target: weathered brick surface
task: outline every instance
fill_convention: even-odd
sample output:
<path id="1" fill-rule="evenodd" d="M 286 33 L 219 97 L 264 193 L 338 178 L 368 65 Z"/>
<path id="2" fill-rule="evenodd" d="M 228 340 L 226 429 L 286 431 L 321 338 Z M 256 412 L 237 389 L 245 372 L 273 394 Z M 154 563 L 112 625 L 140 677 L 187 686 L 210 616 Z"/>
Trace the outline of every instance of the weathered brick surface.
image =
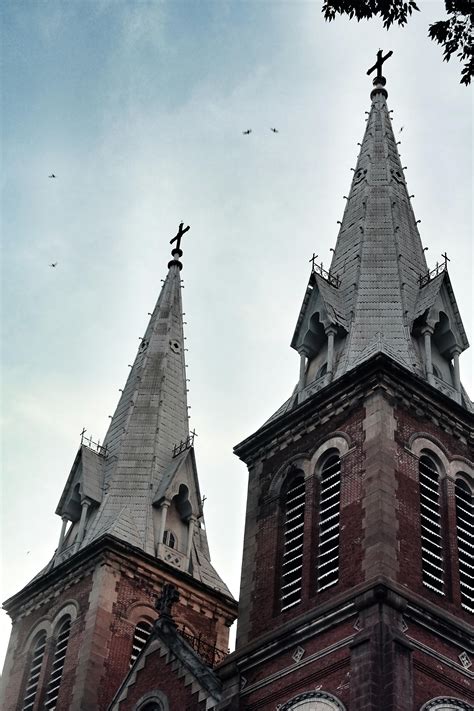
<path id="1" fill-rule="evenodd" d="M 185 685 L 184 677 L 180 676 L 174 670 L 170 659 L 166 656 L 161 656 L 159 652 L 154 652 L 147 656 L 146 664 L 144 668 L 138 671 L 135 684 L 129 688 L 127 696 L 119 705 L 120 711 L 134 711 L 137 703 L 145 693 L 158 689 L 167 697 L 170 711 L 204 711 L 206 707 L 205 699 L 200 703 L 197 692 L 193 693 L 191 684 Z"/>
<path id="2" fill-rule="evenodd" d="M 211 645 L 217 644 L 225 650 L 228 643 L 228 625 L 234 616 L 233 611 L 224 603 L 215 597 L 212 591 L 196 587 L 192 580 L 179 580 L 161 566 L 131 554 L 126 558 L 109 551 L 94 562 L 89 562 L 87 571 L 78 569 L 73 582 L 61 589 L 60 581 L 55 581 L 54 593 L 46 589 L 28 614 L 19 616 L 15 622 L 12 635 L 10 672 L 5 680 L 6 696 L 1 710 L 16 711 L 23 695 L 29 667 L 30 651 L 27 641 L 33 630 L 43 621 L 51 622 L 65 604 L 74 602 L 78 609 L 77 619 L 72 624 L 58 702 L 60 708 L 70 711 L 105 711 L 128 670 L 135 625 L 142 619 L 155 620 L 157 615 L 154 604 L 164 582 L 170 579 L 180 590 L 180 601 L 175 605 L 174 612 L 177 623 L 185 625 L 188 630 Z M 37 697 L 34 711 L 42 709 L 52 660 L 52 641 L 48 645 L 40 683 L 41 691 Z"/>
<path id="3" fill-rule="evenodd" d="M 248 583 L 254 594 L 249 595 L 249 589 L 242 588 L 241 609 L 245 610 L 248 604 L 249 623 L 244 635 L 239 618 L 239 639 L 242 643 L 313 608 L 315 604 L 322 604 L 343 589 L 352 587 L 363 581 L 361 542 L 362 538 L 361 493 L 363 470 L 362 444 L 364 437 L 362 425 L 365 410 L 361 408 L 348 417 L 339 416 L 333 421 L 301 438 L 291 446 L 263 462 L 257 483 L 252 481 L 250 488 L 253 500 L 248 503 L 251 508 L 257 506 L 256 523 L 251 536 L 247 534 L 244 543 L 244 565 L 253 569 L 254 578 Z M 339 582 L 330 589 L 318 593 L 316 589 L 316 554 L 317 550 L 319 481 L 315 471 L 306 481 L 306 508 L 304 536 L 305 540 L 303 567 L 303 595 L 301 603 L 290 610 L 280 613 L 280 597 L 279 593 L 283 544 L 282 527 L 282 507 L 278 498 L 268 502 L 264 496 L 268 490 L 275 472 L 298 454 L 308 459 L 321 443 L 336 431 L 343 431 L 349 438 L 352 448 L 343 459 L 341 469 L 340 556 L 340 571 Z M 245 557 L 253 554 L 254 558 L 252 567 Z"/>

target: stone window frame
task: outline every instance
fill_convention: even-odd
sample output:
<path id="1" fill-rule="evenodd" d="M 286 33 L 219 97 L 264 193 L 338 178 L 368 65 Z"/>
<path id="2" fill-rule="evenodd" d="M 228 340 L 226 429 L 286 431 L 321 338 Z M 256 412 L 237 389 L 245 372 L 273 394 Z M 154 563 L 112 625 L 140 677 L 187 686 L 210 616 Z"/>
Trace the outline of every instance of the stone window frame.
<path id="1" fill-rule="evenodd" d="M 42 630 L 46 630 L 47 640 L 51 638 L 53 631 L 56 627 L 59 620 L 66 615 L 71 616 L 71 624 L 75 621 L 79 614 L 79 608 L 78 603 L 74 600 L 69 600 L 64 602 L 64 603 L 52 619 L 45 617 L 40 620 L 35 624 L 25 640 L 20 650 L 22 652 L 29 648 L 35 635 Z"/>
<path id="2" fill-rule="evenodd" d="M 272 478 L 265 499 L 265 503 L 280 502 L 284 485 L 290 472 L 301 471 L 304 477 L 305 483 L 307 479 L 314 477 L 318 478 L 321 464 L 332 453 L 338 453 L 342 463 L 347 454 L 354 448 L 351 439 L 344 431 L 334 431 L 319 441 L 313 450 L 301 452 L 290 457 L 277 469 Z M 274 614 L 281 614 L 280 606 L 281 554 L 276 565 L 277 575 L 275 587 L 276 594 L 274 600 Z M 305 533 L 304 546 L 310 545 L 314 547 L 314 542 L 312 538 L 312 532 Z M 308 589 L 310 596 L 314 594 L 316 586 L 314 576 Z M 281 503 L 280 506 L 280 519 L 278 529 L 281 533 Z M 319 502 L 319 496 L 311 504 L 317 506 Z M 312 567 L 314 571 L 316 559 L 314 554 Z M 343 484 L 343 478 L 341 478 L 341 493 Z"/>
<path id="3" fill-rule="evenodd" d="M 25 666 L 23 676 L 23 681 L 18 701 L 21 705 L 21 711 L 30 710 L 34 709 L 42 692 L 44 681 L 44 677 L 48 654 L 48 633 L 46 627 L 42 625 L 36 627 L 36 631 L 31 640 L 30 646 L 28 650 L 28 662 Z M 43 646 L 39 667 L 39 671 L 37 679 L 32 703 L 26 703 L 27 699 L 27 691 L 31 685 L 30 679 L 32 674 L 33 664 L 35 658 L 36 652 L 40 645 L 40 640 Z"/>
<path id="4" fill-rule="evenodd" d="M 52 625 L 52 631 L 48 653 L 47 670 L 48 670 L 47 679 L 45 677 L 45 688 L 46 696 L 44 700 L 44 708 L 47 709 L 51 708 L 56 710 L 57 704 L 53 706 L 48 706 L 48 696 L 51 690 L 53 669 L 58 651 L 59 633 L 67 622 L 69 623 L 67 632 L 66 643 L 64 647 L 64 656 L 62 660 L 61 671 L 58 682 L 57 691 L 59 693 L 60 687 L 65 665 L 73 620 L 71 613 L 70 606 L 67 606 L 62 612 L 57 615 Z M 50 643 L 54 641 L 54 646 Z"/>
<path id="5" fill-rule="evenodd" d="M 313 593 L 317 594 L 325 592 L 330 587 L 319 590 L 317 578 L 319 543 L 319 510 L 321 490 L 321 474 L 325 465 L 329 458 L 335 454 L 339 455 L 340 465 L 340 479 L 339 506 L 342 499 L 342 495 L 344 483 L 343 470 L 343 460 L 352 448 L 352 443 L 350 438 L 345 432 L 337 431 L 329 434 L 322 442 L 320 442 L 313 452 L 310 459 L 310 470 L 313 476 L 317 479 L 318 485 L 314 504 L 318 510 L 318 527 L 317 540 L 312 542 L 314 553 L 312 560 L 313 579 L 311 588 Z M 339 538 L 339 550 L 341 547 L 341 538 Z M 337 585 L 338 581 L 333 584 Z"/>
<path id="6" fill-rule="evenodd" d="M 51 651 L 54 654 L 51 649 L 51 644 L 57 629 L 58 623 L 67 616 L 70 618 L 71 628 L 73 623 L 77 618 L 79 614 L 79 605 L 75 600 L 71 599 L 64 602 L 59 610 L 52 619 L 44 618 L 38 621 L 31 630 L 20 650 L 21 653 L 27 650 L 31 652 L 32 645 L 40 633 L 44 632 L 46 636 L 46 644 L 41 665 L 41 671 L 38 683 L 38 688 L 40 695 L 43 691 L 46 683 L 47 670 L 49 672 L 51 657 Z M 22 693 L 18 700 L 23 696 L 30 670 L 30 661 L 25 667 L 25 673 L 22 688 Z"/>
<path id="7" fill-rule="evenodd" d="M 158 703 L 161 707 L 161 711 L 170 711 L 168 699 L 166 695 L 161 691 L 157 689 L 147 692 L 137 701 L 133 711 L 142 711 L 147 703 L 154 702 Z"/>
<path id="8" fill-rule="evenodd" d="M 307 491 L 305 471 L 300 467 L 293 464 L 288 467 L 280 489 L 280 524 L 278 528 L 281 533 L 281 546 L 279 566 L 280 576 L 279 574 L 278 596 L 279 612 L 285 612 L 295 607 L 300 604 L 302 600 L 303 582 L 303 572 L 305 541 L 305 512 Z M 297 556 L 300 561 L 301 573 L 299 579 L 299 587 L 300 597 L 297 601 L 285 606 L 283 602 L 284 574 L 285 576 L 284 568 L 288 561 L 286 556 L 291 553 L 288 547 L 287 532 L 288 518 L 288 494 L 291 490 L 291 487 L 298 482 L 303 485 L 299 495 L 304 501 L 302 514 L 300 514 L 300 520 L 295 524 L 302 528 L 302 534 L 301 551 Z"/>
<path id="9" fill-rule="evenodd" d="M 465 579 L 461 570 L 461 550 L 463 554 L 467 553 L 465 547 L 461 548 L 459 526 L 459 508 L 458 491 L 458 482 L 462 483 L 469 491 L 471 495 L 471 507 L 473 506 L 474 500 L 474 482 L 470 481 L 469 476 L 462 470 L 457 473 L 454 483 L 455 491 L 455 508 L 456 514 L 455 518 L 456 536 L 456 544 L 459 568 L 459 578 L 460 588 L 461 606 L 472 614 L 473 610 L 472 595 L 473 592 L 472 585 L 469 585 L 471 594 L 464 594 L 462 584 Z M 471 544 L 467 543 L 468 550 Z"/>
<path id="10" fill-rule="evenodd" d="M 149 640 L 153 632 L 154 623 L 147 618 L 142 618 L 136 623 L 134 627 L 129 658 L 129 668 L 133 667 Z M 136 639 L 137 635 L 137 631 L 145 632 L 144 628 L 145 624 L 147 626 L 146 635 L 144 638 L 143 636 L 139 639 L 140 643 L 137 653 L 135 650 L 138 645 Z"/>
<path id="11" fill-rule="evenodd" d="M 321 691 L 312 691 L 300 694 L 299 694 L 286 702 L 286 703 L 279 707 L 279 711 L 297 711 L 301 709 L 305 711 L 304 705 L 307 700 L 310 704 L 319 700 L 324 705 L 321 710 L 322 711 L 326 707 L 327 711 L 347 711 L 345 706 L 338 698 L 327 692 Z"/>
<path id="12" fill-rule="evenodd" d="M 474 464 L 464 457 L 457 455 L 450 457 L 446 448 L 431 435 L 425 432 L 417 432 L 410 437 L 407 448 L 419 460 L 423 453 L 432 457 L 437 464 L 440 476 L 440 484 L 441 506 L 445 508 L 447 504 L 446 480 L 450 481 L 455 486 L 457 479 L 462 479 L 471 489 L 474 494 Z M 444 516 L 442 520 L 444 546 L 451 533 L 448 517 Z M 445 565 L 451 565 L 458 564 L 457 553 L 455 561 L 447 556 Z M 457 549 L 457 525 L 454 534 Z M 452 595 L 452 588 L 448 593 Z M 448 575 L 448 579 L 453 576 Z"/>

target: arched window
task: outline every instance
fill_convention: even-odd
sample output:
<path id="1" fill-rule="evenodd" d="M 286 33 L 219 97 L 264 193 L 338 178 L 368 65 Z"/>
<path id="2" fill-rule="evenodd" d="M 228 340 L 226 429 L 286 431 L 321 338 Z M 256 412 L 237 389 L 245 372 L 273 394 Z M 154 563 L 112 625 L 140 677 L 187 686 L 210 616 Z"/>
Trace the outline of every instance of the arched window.
<path id="1" fill-rule="evenodd" d="M 339 571 L 339 543 L 340 493 L 341 483 L 340 479 L 341 467 L 340 455 L 336 454 L 329 457 L 325 462 L 321 471 L 319 515 L 319 532 L 317 562 L 317 590 L 321 591 L 337 583 Z"/>
<path id="2" fill-rule="evenodd" d="M 146 621 L 142 621 L 137 624 L 135 630 L 132 645 L 132 649 L 130 659 L 130 667 L 132 666 L 137 658 L 144 647 L 151 633 L 152 629 L 152 624 Z"/>
<path id="3" fill-rule="evenodd" d="M 304 527 L 305 485 L 303 476 L 298 474 L 290 480 L 284 493 L 283 507 L 284 513 L 284 522 L 283 526 L 284 536 L 280 596 L 281 612 L 301 602 Z"/>
<path id="4" fill-rule="evenodd" d="M 46 643 L 46 632 L 42 631 L 37 636 L 32 646 L 32 657 L 26 687 L 23 704 L 22 711 L 31 711 L 34 706 L 40 678 L 41 670 L 45 653 Z"/>
<path id="5" fill-rule="evenodd" d="M 422 454 L 419 463 L 419 485 L 420 507 L 422 567 L 422 580 L 425 585 L 439 594 L 444 594 L 444 577 L 441 523 L 439 474 L 436 466 L 432 459 Z"/>
<path id="6" fill-rule="evenodd" d="M 163 536 L 163 543 L 169 547 L 173 549 L 177 548 L 176 547 L 176 538 L 174 534 L 169 530 L 165 530 Z"/>
<path id="7" fill-rule="evenodd" d="M 463 607 L 474 614 L 474 506 L 473 495 L 467 483 L 461 479 L 457 479 L 455 485 L 456 519 L 458 553 L 461 601 Z"/>
<path id="8" fill-rule="evenodd" d="M 56 709 L 59 690 L 64 667 L 67 648 L 70 634 L 71 622 L 71 618 L 68 616 L 61 620 L 57 628 L 57 632 L 56 643 L 50 676 L 48 685 L 45 705 L 45 709 Z"/>

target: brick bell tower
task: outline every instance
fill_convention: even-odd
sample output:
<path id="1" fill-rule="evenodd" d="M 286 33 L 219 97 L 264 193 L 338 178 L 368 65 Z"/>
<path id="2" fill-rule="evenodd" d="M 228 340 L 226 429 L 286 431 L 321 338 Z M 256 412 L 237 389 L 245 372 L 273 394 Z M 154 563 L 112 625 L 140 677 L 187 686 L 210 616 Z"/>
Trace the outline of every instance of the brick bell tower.
<path id="1" fill-rule="evenodd" d="M 474 515 L 473 408 L 460 383 L 459 354 L 469 346 L 447 271 L 447 259 L 433 270 L 428 268 L 392 128 L 382 67 L 385 58 L 379 51 L 368 119 L 330 268 L 314 264 L 291 344 L 301 358 L 299 382 L 289 400 L 255 433 L 234 449 L 249 468 L 249 480 L 236 652 L 226 659 L 219 673 L 226 683 L 221 709 L 255 711 L 451 711 L 473 709 Z"/>
<path id="2" fill-rule="evenodd" d="M 155 601 L 167 582 L 179 590 L 179 602 L 175 606 L 175 621 L 191 646 L 199 641 L 199 651 L 212 667 L 228 650 L 228 628 L 236 617 L 237 603 L 210 563 L 193 445 L 194 433 L 189 432 L 186 388 L 180 272 L 182 268 L 180 241 L 187 229 L 181 223 L 164 283 L 102 446 L 84 435 L 56 511 L 63 521 L 58 546 L 49 564 L 22 590 L 4 604 L 12 619 L 13 627 L 3 674 L 3 695 L 0 705 L 3 711 L 73 710 L 94 711 L 106 710 L 114 694 L 147 641 L 157 616 Z"/>

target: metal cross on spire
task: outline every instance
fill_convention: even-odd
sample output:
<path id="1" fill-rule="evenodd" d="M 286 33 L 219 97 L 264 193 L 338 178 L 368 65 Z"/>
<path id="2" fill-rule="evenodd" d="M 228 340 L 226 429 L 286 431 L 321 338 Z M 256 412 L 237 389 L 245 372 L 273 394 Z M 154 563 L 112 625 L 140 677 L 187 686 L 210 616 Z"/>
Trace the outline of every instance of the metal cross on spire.
<path id="1" fill-rule="evenodd" d="M 392 56 L 393 51 L 389 51 L 384 57 L 383 52 L 380 48 L 377 53 L 377 60 L 375 64 L 367 71 L 367 75 L 370 75 L 375 69 L 377 72 L 374 82 L 382 78 L 382 65 L 388 58 Z"/>
<path id="2" fill-rule="evenodd" d="M 170 241 L 170 245 L 177 241 L 177 243 L 176 247 L 172 250 L 172 254 L 175 250 L 181 250 L 180 246 L 182 237 L 186 232 L 190 230 L 189 224 L 186 228 L 182 229 L 184 224 L 182 221 L 179 225 L 178 231 L 175 237 L 171 240 Z"/>

